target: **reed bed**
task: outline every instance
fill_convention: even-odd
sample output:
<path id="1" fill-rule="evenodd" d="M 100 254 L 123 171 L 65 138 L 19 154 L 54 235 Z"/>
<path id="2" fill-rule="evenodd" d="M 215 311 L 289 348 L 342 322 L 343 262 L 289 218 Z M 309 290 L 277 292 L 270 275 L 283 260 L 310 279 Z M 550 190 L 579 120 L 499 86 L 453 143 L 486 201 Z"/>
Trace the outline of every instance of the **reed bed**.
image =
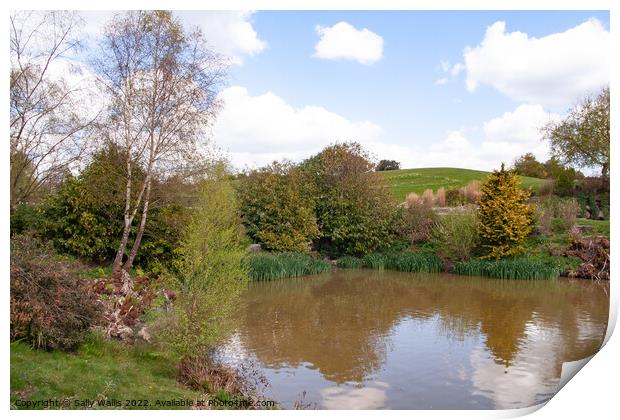
<path id="1" fill-rule="evenodd" d="M 526 258 L 509 258 L 511 259 L 493 260 L 482 260 L 474 259 L 464 262 L 457 262 L 454 266 L 454 273 L 462 275 L 489 277 L 503 279 L 534 280 L 540 280 L 555 279 L 559 277 L 560 271 L 559 267 L 555 264 Z"/>
<path id="2" fill-rule="evenodd" d="M 363 265 L 363 260 L 360 258 L 355 257 L 351 256 L 346 256 L 339 258 L 336 263 L 336 265 L 340 268 L 361 268 Z"/>
<path id="3" fill-rule="evenodd" d="M 299 253 L 280 253 L 276 254 L 261 253 L 251 255 L 248 260 L 249 264 L 249 276 L 252 281 L 266 281 L 279 278 L 292 277 L 299 277 L 309 275 L 319 274 L 330 270 L 331 266 L 329 262 L 323 260 L 315 259 L 307 255 Z"/>
<path id="4" fill-rule="evenodd" d="M 436 255 L 428 253 L 415 253 L 403 251 L 404 252 L 384 253 L 374 253 L 364 256 L 361 260 L 363 267 L 380 270 L 385 269 L 407 272 L 437 272 L 441 271 L 441 261 Z M 345 258 L 351 257 L 342 257 L 339 261 Z"/>

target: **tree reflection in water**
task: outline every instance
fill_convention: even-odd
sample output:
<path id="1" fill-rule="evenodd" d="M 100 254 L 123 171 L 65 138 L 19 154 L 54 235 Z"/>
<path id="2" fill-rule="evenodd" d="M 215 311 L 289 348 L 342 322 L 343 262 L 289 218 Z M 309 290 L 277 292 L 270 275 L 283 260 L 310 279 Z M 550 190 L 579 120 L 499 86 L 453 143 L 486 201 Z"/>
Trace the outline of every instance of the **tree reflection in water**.
<path id="1" fill-rule="evenodd" d="M 238 339 L 242 348 L 254 355 L 262 367 L 273 371 L 302 369 L 317 370 L 325 383 L 318 385 L 315 380 L 307 386 L 321 386 L 325 406 L 339 394 L 359 399 L 367 393 L 350 389 L 346 392 L 332 386 L 351 383 L 358 389 L 381 376 L 381 392 L 390 395 L 390 386 L 407 391 L 403 379 L 383 378 L 390 369 L 389 358 L 407 351 L 416 357 L 408 362 L 412 372 L 431 369 L 432 351 L 450 351 L 441 357 L 457 359 L 456 354 L 466 352 L 458 392 L 494 399 L 490 394 L 502 387 L 489 378 L 518 370 L 522 378 L 524 366 L 539 372 L 532 380 L 539 383 L 541 392 L 532 391 L 534 395 L 547 392 L 559 379 L 562 362 L 586 357 L 598 350 L 604 337 L 608 314 L 607 286 L 564 279 L 556 281 L 511 281 L 437 274 L 418 274 L 363 270 L 340 270 L 335 272 L 317 276 L 252 284 L 239 311 Z M 493 405 L 499 408 L 537 402 L 524 397 L 513 399 L 505 395 Z M 401 336 L 404 322 L 421 326 L 419 332 L 409 329 L 405 338 Z M 437 366 L 437 377 L 443 380 L 454 375 Z M 466 343 L 481 342 L 482 348 L 471 349 Z M 412 377 L 408 380 L 411 386 L 419 379 Z M 393 342 L 407 343 L 399 348 Z"/>

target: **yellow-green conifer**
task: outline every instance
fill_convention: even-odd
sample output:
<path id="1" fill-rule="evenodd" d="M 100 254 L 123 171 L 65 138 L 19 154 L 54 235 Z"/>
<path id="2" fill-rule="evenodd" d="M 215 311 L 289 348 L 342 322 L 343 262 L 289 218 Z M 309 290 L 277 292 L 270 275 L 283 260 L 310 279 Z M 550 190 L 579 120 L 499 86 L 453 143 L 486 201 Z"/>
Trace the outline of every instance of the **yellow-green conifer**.
<path id="1" fill-rule="evenodd" d="M 481 187 L 481 196 L 479 203 L 477 229 L 483 245 L 487 249 L 487 253 L 483 258 L 491 258 L 498 259 L 502 257 L 514 255 L 522 252 L 524 240 L 531 232 L 533 228 L 533 209 L 526 201 L 529 196 L 529 192 L 521 188 L 519 179 L 514 170 L 506 170 L 502 162 L 501 170 L 492 172 Z"/>

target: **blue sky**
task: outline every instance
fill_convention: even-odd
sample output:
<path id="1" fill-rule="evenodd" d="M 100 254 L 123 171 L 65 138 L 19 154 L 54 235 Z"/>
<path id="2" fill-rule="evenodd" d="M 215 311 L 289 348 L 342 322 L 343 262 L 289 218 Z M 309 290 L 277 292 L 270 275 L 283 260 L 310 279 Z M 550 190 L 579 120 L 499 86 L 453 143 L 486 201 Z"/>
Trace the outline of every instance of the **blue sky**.
<path id="1" fill-rule="evenodd" d="M 609 82 L 609 13 L 597 11 L 320 11 L 201 12 L 176 13 L 188 25 L 199 25 L 215 49 L 233 57 L 227 84 L 222 93 L 224 108 L 213 130 L 214 141 L 228 154 L 236 167 L 263 165 L 273 159 L 303 159 L 333 141 L 358 140 L 377 157 L 400 160 L 405 167 L 454 166 L 488 169 L 499 166 L 501 160 L 510 162 L 521 153 L 532 151 L 542 159 L 548 157 L 547 147 L 539 139 L 537 127 L 548 120 L 560 118 L 571 104 Z M 379 39 L 383 48 L 370 63 L 353 58 L 365 50 L 377 47 Z M 317 54 L 318 43 L 336 23 L 342 29 L 324 42 L 328 56 Z M 91 32 L 104 20 L 106 13 L 86 14 Z M 475 51 L 468 58 L 464 52 L 467 46 Z"/>

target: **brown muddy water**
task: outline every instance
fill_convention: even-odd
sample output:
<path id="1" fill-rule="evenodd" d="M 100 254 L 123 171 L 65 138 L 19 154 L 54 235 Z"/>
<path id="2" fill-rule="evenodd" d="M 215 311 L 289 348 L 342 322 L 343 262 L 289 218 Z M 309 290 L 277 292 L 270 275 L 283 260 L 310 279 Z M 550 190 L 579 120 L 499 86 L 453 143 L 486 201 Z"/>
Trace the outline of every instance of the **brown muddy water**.
<path id="1" fill-rule="evenodd" d="M 525 407 L 546 401 L 557 391 L 563 362 L 581 359 L 594 354 L 601 346 L 607 326 L 609 285 L 580 280 L 530 281 L 502 280 L 439 274 L 420 274 L 367 270 L 339 270 L 332 273 L 302 278 L 252 283 L 239 309 L 238 330 L 219 353 L 230 364 L 250 363 L 255 366 L 270 382 L 263 395 L 279 402 L 283 408 L 364 409 L 499 409 Z"/>

